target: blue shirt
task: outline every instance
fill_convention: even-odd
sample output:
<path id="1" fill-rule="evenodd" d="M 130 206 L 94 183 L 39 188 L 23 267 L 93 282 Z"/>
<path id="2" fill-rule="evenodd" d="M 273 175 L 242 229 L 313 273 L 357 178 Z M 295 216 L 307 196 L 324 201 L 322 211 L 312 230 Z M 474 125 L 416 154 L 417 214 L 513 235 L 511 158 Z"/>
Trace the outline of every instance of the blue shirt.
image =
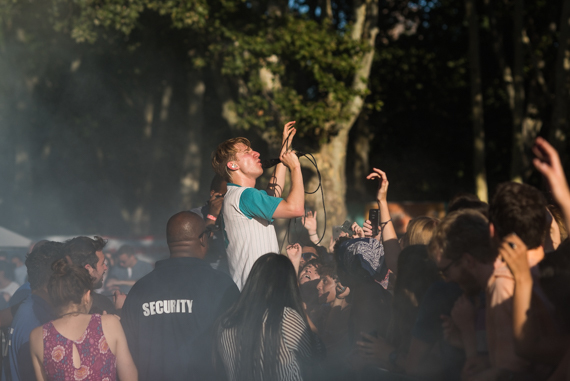
<path id="1" fill-rule="evenodd" d="M 11 376 L 12 381 L 21 381 L 36 380 L 30 352 L 30 345 L 29 340 L 30 334 L 33 329 L 46 323 L 56 318 L 51 306 L 41 297 L 31 293 L 20 306 L 12 322 L 7 361 L 9 363 L 4 362 L 8 369 L 5 369 L 2 379 L 7 380 L 7 371 Z"/>

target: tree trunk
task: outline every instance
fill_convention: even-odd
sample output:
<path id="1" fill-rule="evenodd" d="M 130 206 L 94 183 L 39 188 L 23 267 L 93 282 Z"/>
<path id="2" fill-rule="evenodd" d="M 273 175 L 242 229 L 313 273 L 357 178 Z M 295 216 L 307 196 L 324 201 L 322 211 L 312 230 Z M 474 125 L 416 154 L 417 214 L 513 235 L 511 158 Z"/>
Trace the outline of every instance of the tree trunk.
<path id="1" fill-rule="evenodd" d="M 473 149 L 473 165 L 476 193 L 482 201 L 488 201 L 488 196 L 485 163 L 485 137 L 484 126 L 483 99 L 481 87 L 481 78 L 479 48 L 479 33 L 478 18 L 474 0 L 466 0 L 465 4 L 466 8 L 466 16 L 469 28 L 469 54 L 471 85 L 471 94 L 474 144 Z"/>
<path id="2" fill-rule="evenodd" d="M 568 119 L 568 106 L 570 83 L 570 0 L 564 0 L 562 10 L 559 32 L 559 46 L 556 64 L 555 91 L 555 98 L 550 131 L 549 132 L 549 140 L 558 150 L 564 162 L 564 160 L 567 155 L 565 149 L 567 145 Z"/>
<path id="3" fill-rule="evenodd" d="M 374 138 L 374 135 L 365 119 L 361 116 L 356 123 L 355 129 L 356 135 L 353 140 L 354 150 L 354 165 L 352 170 L 353 172 L 351 178 L 354 182 L 353 188 L 357 196 L 365 197 L 367 193 L 365 183 L 363 180 L 369 173 L 370 169 L 369 160 L 369 156 L 371 149 L 371 143 Z"/>
<path id="4" fill-rule="evenodd" d="M 191 72 L 189 76 L 188 103 L 189 124 L 186 133 L 183 135 L 185 140 L 185 150 L 182 165 L 180 181 L 181 208 L 186 209 L 198 206 L 196 202 L 195 197 L 200 189 L 200 182 L 201 170 L 203 165 L 202 160 L 201 146 L 203 133 L 205 124 L 204 107 L 204 97 L 206 86 L 202 79 L 203 75 L 199 72 Z"/>
<path id="5" fill-rule="evenodd" d="M 349 130 L 345 129 L 321 146 L 319 152 L 314 155 L 321 174 L 322 185 L 324 194 L 324 202 L 326 209 L 326 217 L 322 207 L 321 192 L 306 196 L 306 203 L 309 209 L 318 211 L 317 217 L 318 221 L 318 231 L 320 236 L 326 224 L 325 239 L 320 243 L 327 248 L 333 225 L 340 225 L 344 222 L 347 213 L 345 200 L 346 190 L 346 151 L 348 143 L 348 134 Z M 306 191 L 312 191 L 318 187 L 318 180 L 317 176 L 313 176 L 306 186 Z M 302 160 L 303 166 L 313 169 L 312 165 L 305 160 Z"/>
<path id="6" fill-rule="evenodd" d="M 349 117 L 341 122 L 335 123 L 338 133 L 330 138 L 328 142 L 322 145 L 316 157 L 322 176 L 322 182 L 325 195 L 326 211 L 326 223 L 327 229 L 322 244 L 327 246 L 332 230 L 331 226 L 342 224 L 346 216 L 346 155 L 348 144 L 348 135 L 361 112 L 364 102 L 363 96 L 355 96 L 352 100 L 343 106 L 343 112 Z M 367 88 L 367 81 L 369 77 L 374 55 L 375 40 L 378 33 L 377 23 L 378 11 L 378 0 L 369 0 L 365 1 L 356 1 L 354 6 L 355 22 L 352 31 L 352 39 L 366 41 L 371 49 L 363 55 L 358 63 L 357 69 L 353 78 L 352 88 L 363 93 Z M 313 195 L 307 198 L 307 204 L 314 210 L 321 210 L 320 195 Z M 324 213 L 318 213 L 319 232 L 324 228 L 325 218 Z M 316 188 L 316 180 L 314 176 L 307 186 L 308 191 Z"/>

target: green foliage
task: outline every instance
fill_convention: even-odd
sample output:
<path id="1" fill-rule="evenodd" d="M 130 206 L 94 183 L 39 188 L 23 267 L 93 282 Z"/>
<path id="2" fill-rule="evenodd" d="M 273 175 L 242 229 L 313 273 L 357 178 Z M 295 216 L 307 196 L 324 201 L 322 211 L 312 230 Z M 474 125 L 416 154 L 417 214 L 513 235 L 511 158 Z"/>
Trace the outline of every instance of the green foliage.
<path id="1" fill-rule="evenodd" d="M 255 28 L 247 28 L 241 31 L 224 27 L 221 32 L 225 38 L 210 45 L 208 50 L 221 58 L 221 73 L 241 81 L 248 90 L 238 100 L 237 110 L 241 118 L 238 126 L 245 129 L 253 127 L 260 128 L 282 123 L 283 118 L 293 117 L 299 122 L 300 130 L 304 132 L 312 131 L 318 135 L 336 132 L 332 124 L 330 129 L 325 128 L 331 120 L 342 121 L 348 117 L 341 106 L 357 95 L 364 95 L 351 88 L 357 63 L 368 48 L 361 42 L 351 40 L 348 35 L 339 33 L 332 28 L 328 22 L 321 23 L 305 18 L 289 15 L 279 20 L 267 20 Z M 263 84 L 259 74 L 263 70 L 268 70 L 273 76 L 273 83 L 269 86 Z"/>
<path id="2" fill-rule="evenodd" d="M 192 52 L 190 59 L 195 69 L 211 68 L 229 78 L 238 86 L 235 109 L 239 117 L 238 127 L 243 129 L 280 127 L 285 119 L 294 117 L 299 122 L 300 132 L 324 139 L 336 132 L 335 124 L 349 118 L 344 106 L 355 96 L 366 96 L 368 91 L 355 91 L 352 87 L 357 64 L 370 47 L 360 41 L 353 41 L 350 37 L 349 24 L 338 30 L 328 19 L 317 19 L 301 13 L 287 12 L 282 17 L 270 17 L 240 0 L 196 1 L 176 0 L 51 0 L 48 17 L 55 29 L 71 36 L 75 41 L 93 43 L 100 37 L 108 37 L 117 32 L 128 37 L 136 30 L 148 28 L 140 22 L 144 12 L 156 12 L 171 19 L 171 28 L 191 30 L 194 37 L 185 47 Z M 267 72 L 273 83 L 263 82 L 260 76 L 261 71 Z M 370 106 L 379 110 L 382 102 L 376 101 Z M 14 3 L 18 0 L 0 0 Z M 135 50 L 136 44 L 129 47 Z"/>

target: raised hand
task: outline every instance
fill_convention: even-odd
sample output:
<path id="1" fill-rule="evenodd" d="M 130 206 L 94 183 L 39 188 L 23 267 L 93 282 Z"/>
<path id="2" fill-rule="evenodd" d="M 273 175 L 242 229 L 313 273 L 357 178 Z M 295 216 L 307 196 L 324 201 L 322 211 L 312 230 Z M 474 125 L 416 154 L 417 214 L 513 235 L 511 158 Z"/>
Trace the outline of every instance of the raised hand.
<path id="1" fill-rule="evenodd" d="M 286 151 L 281 154 L 280 157 L 281 162 L 291 171 L 296 168 L 300 168 L 300 164 L 299 159 L 294 151 Z"/>
<path id="2" fill-rule="evenodd" d="M 281 153 L 283 153 L 290 149 L 290 148 L 292 144 L 293 137 L 294 137 L 296 133 L 296 129 L 294 126 L 296 122 L 295 121 L 291 121 L 287 123 L 286 123 L 283 130 L 282 146 Z"/>
<path id="3" fill-rule="evenodd" d="M 354 232 L 354 236 L 359 238 L 363 238 L 365 237 L 365 233 L 361 227 L 355 222 L 354 222 L 351 227 L 352 231 Z"/>
<path id="4" fill-rule="evenodd" d="M 373 234 L 373 228 L 370 220 L 366 220 L 363 225 L 363 228 L 364 236 L 370 238 L 374 238 L 378 240 L 380 240 L 380 236 L 381 236 L 380 230 L 379 229 L 378 235 L 374 237 Z"/>
<path id="5" fill-rule="evenodd" d="M 533 161 L 534 166 L 545 176 L 550 186 L 553 195 L 556 201 L 561 205 L 568 205 L 570 202 L 570 192 L 558 152 L 544 139 L 538 136 L 533 147 L 533 151 L 536 157 Z"/>
<path id="6" fill-rule="evenodd" d="M 380 204 L 380 202 L 386 202 L 387 198 L 388 187 L 389 183 L 387 178 L 386 173 L 379 169 L 373 167 L 373 172 L 369 174 L 366 178 L 367 180 L 379 179 L 378 189 L 377 194 L 377 200 Z"/>
<path id="7" fill-rule="evenodd" d="M 215 217 L 218 217 L 221 211 L 222 206 L 223 204 L 224 196 L 220 193 L 215 192 L 217 193 L 213 193 L 208 202 L 209 210 L 209 214 Z"/>
<path id="8" fill-rule="evenodd" d="M 317 232 L 317 211 L 314 212 L 308 211 L 304 217 L 302 217 L 302 223 L 309 233 L 310 234 L 316 234 Z"/>
<path id="9" fill-rule="evenodd" d="M 509 234 L 504 238 L 499 250 L 499 254 L 506 263 L 513 274 L 514 278 L 518 280 L 523 280 L 532 282 L 532 280 L 527 254 L 527 248 L 523 241 L 515 234 Z"/>

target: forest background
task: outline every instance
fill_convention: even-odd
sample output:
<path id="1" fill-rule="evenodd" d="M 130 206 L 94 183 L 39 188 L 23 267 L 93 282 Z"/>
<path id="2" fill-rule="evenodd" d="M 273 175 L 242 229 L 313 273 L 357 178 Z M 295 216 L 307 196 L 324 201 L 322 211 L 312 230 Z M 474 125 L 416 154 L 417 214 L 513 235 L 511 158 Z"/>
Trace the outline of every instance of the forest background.
<path id="1" fill-rule="evenodd" d="M 375 186 L 364 179 L 373 166 L 386 170 L 390 181 L 389 201 L 445 202 L 458 192 L 473 192 L 485 201 L 499 182 L 510 180 L 527 182 L 546 190 L 530 161 L 532 140 L 539 134 L 557 146 L 568 169 L 570 69 L 570 0 L 419 0 L 0 0 L 0 225 L 28 235 L 73 234 L 134 235 L 163 234 L 166 219 L 175 212 L 204 204 L 208 197 L 211 178 L 210 155 L 218 143 L 233 136 L 247 136 L 264 158 L 277 154 L 282 127 L 288 120 L 297 120 L 296 150 L 313 153 L 321 172 L 329 227 L 343 222 L 348 210 L 362 210 L 364 203 L 374 200 Z M 316 189 L 318 182 L 313 165 L 301 158 L 307 191 Z M 318 210 L 321 228 L 324 220 L 319 192 L 307 196 L 307 209 Z"/>

